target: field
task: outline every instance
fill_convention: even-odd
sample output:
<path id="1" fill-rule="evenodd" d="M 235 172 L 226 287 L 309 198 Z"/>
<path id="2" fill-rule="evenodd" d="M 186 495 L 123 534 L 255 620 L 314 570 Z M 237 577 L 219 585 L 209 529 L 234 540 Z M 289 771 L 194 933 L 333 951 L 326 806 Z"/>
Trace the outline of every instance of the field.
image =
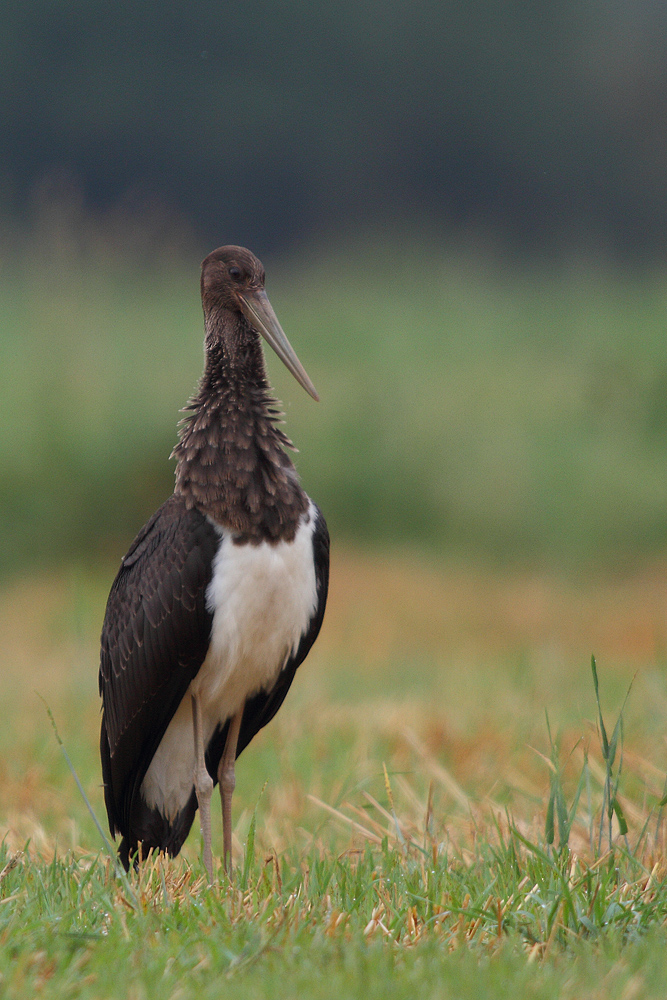
<path id="1" fill-rule="evenodd" d="M 106 596 L 118 559 L 134 531 L 170 487 L 174 417 L 198 376 L 200 335 L 196 278 L 168 261 L 145 276 L 86 262 L 72 249 L 46 256 L 39 274 L 25 260 L 8 262 L 2 296 L 4 392 L 3 583 L 0 587 L 0 700 L 0 995 L 76 997 L 352 996 L 441 997 L 663 997 L 667 896 L 663 809 L 666 775 L 667 459 L 663 320 L 667 286 L 659 277 L 621 277 L 591 266 L 540 275 L 461 258 L 378 253 L 370 287 L 361 264 L 318 255 L 269 269 L 269 295 L 323 398 L 317 409 L 269 361 L 307 487 L 323 505 L 334 535 L 330 605 L 322 634 L 279 715 L 238 760 L 233 881 L 206 888 L 197 822 L 179 860 L 152 860 L 127 879 L 118 875 L 54 734 L 48 708 L 88 801 L 106 830 L 98 760 L 97 645 Z M 590 656 L 597 657 L 603 732 Z M 221 823 L 214 813 L 214 853 L 221 848 Z"/>
<path id="2" fill-rule="evenodd" d="M 584 589 L 529 575 L 494 575 L 451 567 L 435 572 L 406 557 L 370 558 L 343 551 L 337 554 L 329 617 L 318 647 L 277 719 L 239 761 L 235 813 L 235 884 L 205 888 L 196 825 L 180 861 L 153 863 L 127 883 L 115 876 L 98 833 L 59 749 L 43 702 L 49 704 L 74 767 L 99 818 L 104 816 L 96 750 L 98 707 L 95 689 L 96 641 L 107 580 L 78 571 L 8 585 L 2 596 L 3 683 L 0 794 L 4 848 L 0 880 L 0 970 L 6 996 L 216 996 L 225 981 L 239 995 L 331 995 L 335 992 L 432 996 L 503 995 L 513 989 L 530 996 L 660 996 L 664 990 L 662 960 L 667 902 L 661 801 L 665 774 L 664 721 L 667 699 L 655 643 L 667 581 L 665 568 L 602 588 Z M 588 653 L 590 633 L 599 646 L 601 697 L 609 738 L 632 676 L 636 674 L 624 714 L 624 744 L 618 799 L 629 829 L 621 838 L 615 817 L 610 852 L 606 816 L 600 829 L 605 767 Z M 559 788 L 567 808 L 567 846 L 559 850 Z M 551 789 L 556 790 L 554 843 L 548 846 L 547 815 Z M 571 817 L 581 774 L 587 776 Z M 619 772 L 620 745 L 611 772 Z"/>

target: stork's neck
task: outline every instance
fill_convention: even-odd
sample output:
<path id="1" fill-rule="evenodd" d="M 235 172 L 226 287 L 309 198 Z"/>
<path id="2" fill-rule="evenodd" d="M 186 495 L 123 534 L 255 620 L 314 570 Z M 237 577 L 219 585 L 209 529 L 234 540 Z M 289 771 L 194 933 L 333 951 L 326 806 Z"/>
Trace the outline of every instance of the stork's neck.
<path id="1" fill-rule="evenodd" d="M 205 368 L 196 393 L 186 408 L 189 412 L 180 428 L 180 439 L 172 454 L 177 460 L 175 492 L 184 496 L 188 506 L 197 508 L 237 535 L 240 542 L 291 540 L 308 503 L 292 462 L 284 449 L 292 449 L 291 442 L 277 425 L 279 417 L 267 380 L 259 336 L 247 326 L 243 318 L 228 314 L 227 328 L 217 328 L 207 316 Z"/>

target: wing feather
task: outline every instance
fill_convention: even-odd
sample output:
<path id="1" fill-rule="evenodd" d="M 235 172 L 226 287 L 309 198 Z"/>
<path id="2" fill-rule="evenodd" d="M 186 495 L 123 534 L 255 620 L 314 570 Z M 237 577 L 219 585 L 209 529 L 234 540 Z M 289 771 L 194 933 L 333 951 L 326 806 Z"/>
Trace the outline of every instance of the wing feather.
<path id="1" fill-rule="evenodd" d="M 103 701 L 101 745 L 105 800 L 112 833 L 120 832 L 131 844 L 137 840 L 135 827 L 140 821 L 139 788 L 151 760 L 172 717 L 204 659 L 208 648 L 212 617 L 206 606 L 206 590 L 210 581 L 212 561 L 220 538 L 201 512 L 186 509 L 183 499 L 173 495 L 143 527 L 124 559 L 109 596 L 101 640 L 99 686 Z"/>

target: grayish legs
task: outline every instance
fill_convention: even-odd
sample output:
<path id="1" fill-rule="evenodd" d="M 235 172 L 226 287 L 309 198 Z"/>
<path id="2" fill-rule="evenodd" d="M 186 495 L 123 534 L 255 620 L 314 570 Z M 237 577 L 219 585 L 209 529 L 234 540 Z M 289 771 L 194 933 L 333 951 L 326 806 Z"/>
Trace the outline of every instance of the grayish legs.
<path id="1" fill-rule="evenodd" d="M 237 746 L 243 714 L 243 707 L 230 720 L 227 738 L 223 754 L 218 767 L 218 778 L 221 792 L 223 823 L 224 866 L 227 875 L 231 870 L 232 838 L 232 797 L 235 786 L 235 763 Z"/>
<path id="2" fill-rule="evenodd" d="M 194 782 L 200 814 L 200 820 L 203 842 L 203 858 L 210 884 L 213 884 L 213 867 L 211 841 L 211 800 L 214 783 L 206 768 L 201 709 L 197 696 L 191 693 L 192 703 L 195 757 Z"/>

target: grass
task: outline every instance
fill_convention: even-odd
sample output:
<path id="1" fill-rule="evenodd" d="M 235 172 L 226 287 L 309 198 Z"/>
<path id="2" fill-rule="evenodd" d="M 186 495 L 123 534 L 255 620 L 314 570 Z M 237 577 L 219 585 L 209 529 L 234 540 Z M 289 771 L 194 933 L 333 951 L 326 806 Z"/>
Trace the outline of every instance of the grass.
<path id="1" fill-rule="evenodd" d="M 39 693 L 49 703 L 85 792 L 100 819 L 104 817 L 96 745 L 99 721 L 95 682 L 96 636 L 112 569 L 50 573 L 6 587 L 0 595 L 3 730 L 0 735 L 0 992 L 4 996 L 112 997 L 269 996 L 429 996 L 630 997 L 663 995 L 667 864 L 664 851 L 665 719 L 667 696 L 658 647 L 647 647 L 645 635 L 659 621 L 655 571 L 600 586 L 566 585 L 530 575 L 498 578 L 458 566 L 421 567 L 408 556 L 377 559 L 339 550 L 324 633 L 279 715 L 239 760 L 234 812 L 234 885 L 205 886 L 197 824 L 178 860 L 152 859 L 127 880 L 118 878 L 63 758 Z M 608 644 L 598 663 L 599 702 L 592 679 L 585 624 L 595 616 Z M 430 593 L 431 626 L 412 609 L 424 601 Z M 221 845 L 220 817 L 214 813 L 214 845 Z M 452 593 L 460 593 L 455 615 L 448 606 Z M 645 594 L 657 598 L 652 614 Z"/>
<path id="2" fill-rule="evenodd" d="M 554 963 L 568 953 L 573 960 L 583 953 L 626 954 L 630 968 L 647 949 L 646 935 L 665 921 L 667 900 L 660 879 L 630 857 L 607 855 L 593 868 L 562 853 L 553 859 L 535 847 L 527 850 L 511 834 L 492 848 L 482 839 L 471 858 L 454 857 L 447 851 L 403 852 L 387 845 L 337 857 L 314 851 L 305 855 L 255 858 L 250 851 L 236 873 L 234 885 L 207 890 L 200 873 L 184 863 L 154 860 L 124 888 L 100 859 L 57 858 L 40 865 L 13 855 L 2 870 L 4 896 L 0 927 L 3 945 L 0 969 L 8 996 L 48 989 L 53 995 L 100 996 L 215 996 L 227 979 L 235 994 L 269 996 L 286 983 L 288 995 L 332 996 L 336 991 L 363 990 L 380 997 L 390 983 L 399 996 L 459 986 L 462 972 L 470 979 L 466 993 L 472 996 L 484 980 L 510 974 L 515 982 L 552 980 Z"/>

